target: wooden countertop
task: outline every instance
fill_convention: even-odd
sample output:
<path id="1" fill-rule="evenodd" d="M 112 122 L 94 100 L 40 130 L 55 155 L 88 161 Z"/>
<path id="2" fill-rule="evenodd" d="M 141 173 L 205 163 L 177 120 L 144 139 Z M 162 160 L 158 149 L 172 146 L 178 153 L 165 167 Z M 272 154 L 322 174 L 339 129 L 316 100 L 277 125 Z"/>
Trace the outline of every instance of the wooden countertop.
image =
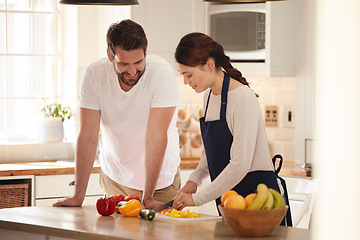
<path id="1" fill-rule="evenodd" d="M 100 239 L 104 240 L 109 239 L 113 240 L 126 239 L 146 239 L 150 240 L 167 239 L 250 239 L 246 238 L 237 237 L 230 227 L 221 220 L 214 220 L 182 223 L 166 221 L 155 218 L 152 222 L 136 217 L 124 217 L 116 213 L 111 216 L 100 216 L 97 212 L 94 206 L 84 206 L 82 207 L 68 207 L 64 208 L 46 207 L 28 207 L 4 209 L 0 209 L 0 229 L 7 229 L 1 231 L 3 239 L 22 239 L 34 236 L 52 236 L 75 239 Z M 310 231 L 306 230 L 289 227 L 279 226 L 267 239 L 292 240 L 306 240 L 310 239 Z M 251 238 L 256 240 L 265 238 Z"/>
<path id="2" fill-rule="evenodd" d="M 0 164 L 0 176 L 10 176 L 33 175 L 44 175 L 65 174 L 74 174 L 74 163 L 63 161 L 65 162 L 49 161 L 47 162 L 41 161 L 37 162 L 33 162 L 15 163 L 6 163 Z M 100 165 L 96 162 L 93 167 L 92 172 L 100 172 Z"/>
<path id="3" fill-rule="evenodd" d="M 33 175 L 43 175 L 66 174 L 74 174 L 74 162 L 58 161 L 40 161 L 38 162 L 10 163 L 4 163 L 0 164 L 0 176 L 10 176 Z M 296 164 L 292 161 L 286 160 L 284 163 L 280 172 L 280 175 L 285 176 L 307 177 L 311 177 L 311 169 L 302 167 L 301 165 Z M 195 169 L 199 162 L 199 158 L 182 158 L 180 165 L 180 169 L 184 170 L 189 169 Z M 99 163 L 95 163 L 92 172 L 99 172 L 100 168 Z"/>

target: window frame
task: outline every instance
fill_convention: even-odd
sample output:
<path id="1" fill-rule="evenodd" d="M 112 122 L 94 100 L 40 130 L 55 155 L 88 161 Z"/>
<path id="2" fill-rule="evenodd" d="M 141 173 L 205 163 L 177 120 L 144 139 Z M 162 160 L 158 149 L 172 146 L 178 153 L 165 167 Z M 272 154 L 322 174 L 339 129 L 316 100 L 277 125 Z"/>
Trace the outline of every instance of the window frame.
<path id="1" fill-rule="evenodd" d="M 47 9 L 43 10 L 35 10 L 35 0 L 28 1 L 29 8 L 24 10 L 18 9 L 16 10 L 8 9 L 10 0 L 5 0 L 0 3 L 5 5 L 0 10 L 0 16 L 4 18 L 4 35 L 5 47 L 4 51 L 0 49 L 0 62 L 4 61 L 4 66 L 0 68 L 3 81 L 0 80 L 0 87 L 4 88 L 0 93 L 0 115 L 2 115 L 0 121 L 0 142 L 31 142 L 36 140 L 36 119 L 43 116 L 41 114 L 41 109 L 44 105 L 42 98 L 46 98 L 50 102 L 61 99 L 62 94 L 61 67 L 61 57 L 60 53 L 61 41 L 61 18 L 60 9 L 56 0 L 51 3 L 52 10 Z M 16 52 L 10 52 L 8 40 L 11 33 L 16 37 L 18 29 L 9 29 L 9 15 L 16 16 L 16 15 L 25 14 L 30 18 L 29 27 L 29 36 L 28 41 L 29 47 L 29 51 Z M 22 81 L 28 84 L 27 94 L 21 93 L 17 94 L 15 89 L 12 95 L 10 88 L 12 80 L 17 78 L 11 79 L 10 74 L 16 74 L 16 70 L 10 70 L 10 59 L 28 59 L 28 63 L 24 65 L 29 69 L 28 73 L 28 81 Z M 44 36 L 49 35 L 50 42 L 53 47 L 52 51 L 36 52 L 34 42 L 35 37 L 40 31 Z M 49 17 L 56 23 L 50 25 L 55 28 L 51 34 L 45 33 L 47 21 L 39 30 L 35 25 L 36 18 Z M 36 75 L 35 71 L 42 73 L 43 77 L 36 88 Z M 39 1 L 36 3 L 45 6 L 49 4 L 48 0 L 46 1 Z M 21 74 L 21 64 L 14 61 L 13 68 L 19 66 Z M 12 89 L 21 88 L 20 84 L 13 83 Z M 42 88 L 46 88 L 46 90 L 38 91 Z M 43 43 L 49 43 L 46 39 Z M 37 67 L 44 63 L 43 67 Z M 49 81 L 49 75 L 53 81 Z M 54 33 L 57 36 L 53 37 Z"/>

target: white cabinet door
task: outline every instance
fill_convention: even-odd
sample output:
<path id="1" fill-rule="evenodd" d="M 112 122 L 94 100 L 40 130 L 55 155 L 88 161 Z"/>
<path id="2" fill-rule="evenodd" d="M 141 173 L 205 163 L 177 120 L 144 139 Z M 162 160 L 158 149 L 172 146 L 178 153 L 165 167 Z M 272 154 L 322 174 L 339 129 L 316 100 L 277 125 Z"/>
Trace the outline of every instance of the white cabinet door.
<path id="1" fill-rule="evenodd" d="M 60 199 L 63 199 L 61 198 L 53 198 L 49 199 L 36 199 L 35 202 L 35 206 L 52 206 L 53 202 L 54 203 Z M 96 202 L 100 196 L 104 196 L 103 195 L 99 195 L 97 196 L 89 196 L 85 197 L 83 204 L 83 206 L 86 205 L 96 205 Z"/>
<path id="2" fill-rule="evenodd" d="M 74 188 L 75 174 L 62 174 L 60 175 L 55 175 L 35 176 L 35 203 L 38 207 L 41 203 L 41 206 L 48 206 L 50 205 L 59 199 L 70 196 L 74 194 Z M 93 204 L 98 198 L 98 197 L 103 195 L 103 192 L 100 186 L 99 181 L 99 173 L 92 173 L 90 176 L 84 204 Z"/>
<path id="3" fill-rule="evenodd" d="M 174 58 L 174 52 L 177 45 L 181 38 L 186 34 L 195 31 L 204 32 L 204 15 L 204 2 L 201 0 L 183 0 L 179 1 L 159 0 L 137 0 L 140 4 L 131 8 L 131 18 L 138 23 L 141 24 L 145 31 L 149 42 L 148 51 L 149 54 L 154 54 L 165 58 L 169 63 L 173 65 L 175 72 L 176 68 Z"/>
<path id="4" fill-rule="evenodd" d="M 315 76 L 316 42 L 316 1 L 310 0 L 295 0 L 297 14 L 295 15 L 296 23 L 295 31 L 297 72 L 296 77 L 296 101 L 295 138 L 296 145 L 295 152 L 295 161 L 300 164 L 313 162 L 312 155 L 313 157 L 312 150 L 314 146 L 315 132 L 316 125 L 319 121 L 316 118 L 315 111 L 319 109 L 314 108 L 317 105 L 316 100 L 317 98 L 315 94 L 316 80 Z"/>
<path id="5" fill-rule="evenodd" d="M 74 192 L 74 188 L 75 174 L 64 174 L 60 175 L 55 175 L 35 176 L 35 198 L 45 198 L 64 197 L 71 196 Z M 87 190 L 86 195 L 94 195 L 101 194 L 102 190 L 99 184 L 99 173 L 92 173 L 90 177 Z"/>

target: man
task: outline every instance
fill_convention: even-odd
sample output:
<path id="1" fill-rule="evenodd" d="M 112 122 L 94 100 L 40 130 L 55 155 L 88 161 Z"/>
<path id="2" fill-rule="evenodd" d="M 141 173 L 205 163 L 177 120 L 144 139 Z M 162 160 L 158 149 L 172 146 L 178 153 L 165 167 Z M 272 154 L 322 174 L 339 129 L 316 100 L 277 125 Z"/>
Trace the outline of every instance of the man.
<path id="1" fill-rule="evenodd" d="M 53 206 L 81 206 L 86 192 L 88 181 L 95 158 L 100 126 L 101 128 L 102 147 L 99 158 L 101 166 L 100 177 L 100 184 L 107 195 L 122 194 L 127 195 L 132 194 L 142 197 L 142 203 L 147 208 L 153 208 L 174 198 L 180 186 L 179 165 L 180 161 L 178 132 L 176 127 L 177 109 L 180 104 L 180 99 L 174 73 L 170 65 L 160 57 L 152 56 L 147 56 L 147 40 L 144 31 L 140 25 L 130 20 L 125 20 L 110 26 L 107 35 L 107 52 L 108 58 L 102 59 L 88 66 L 84 74 L 81 85 L 79 101 L 80 111 L 80 130 L 77 142 L 75 180 L 75 191 L 74 196 L 57 201 Z"/>

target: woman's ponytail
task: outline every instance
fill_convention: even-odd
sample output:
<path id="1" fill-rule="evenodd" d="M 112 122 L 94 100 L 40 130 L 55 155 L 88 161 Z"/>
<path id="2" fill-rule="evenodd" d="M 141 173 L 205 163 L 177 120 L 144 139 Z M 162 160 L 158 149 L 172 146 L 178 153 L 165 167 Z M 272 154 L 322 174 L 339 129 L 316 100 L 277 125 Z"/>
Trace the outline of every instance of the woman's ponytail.
<path id="1" fill-rule="evenodd" d="M 243 84 L 249 86 L 249 84 L 246 79 L 242 76 L 241 72 L 232 66 L 230 59 L 225 53 L 222 45 L 217 42 L 209 36 L 205 34 L 198 32 L 194 32 L 186 35 L 181 39 L 176 49 L 175 54 L 175 58 L 178 63 L 188 66 L 193 67 L 205 64 L 208 60 L 210 58 L 214 59 L 216 68 L 222 68 L 229 76 Z"/>
<path id="2" fill-rule="evenodd" d="M 245 78 L 243 77 L 241 72 L 233 67 L 230 61 L 230 58 L 226 55 L 225 54 L 223 47 L 217 42 L 213 40 L 210 44 L 210 57 L 212 57 L 215 61 L 215 65 L 224 69 L 229 75 L 231 77 L 237 80 L 243 84 L 248 86 L 249 84 Z"/>

